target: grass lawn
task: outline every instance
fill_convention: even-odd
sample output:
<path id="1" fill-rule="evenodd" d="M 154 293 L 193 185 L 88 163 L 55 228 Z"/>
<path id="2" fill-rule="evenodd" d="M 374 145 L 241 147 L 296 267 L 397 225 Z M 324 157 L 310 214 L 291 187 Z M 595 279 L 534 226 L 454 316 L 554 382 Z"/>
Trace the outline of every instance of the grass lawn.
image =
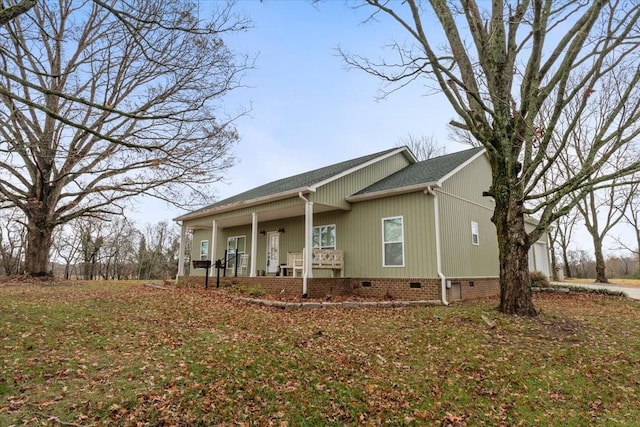
<path id="1" fill-rule="evenodd" d="M 640 287 L 640 279 L 625 279 L 613 278 L 609 280 L 610 284 L 615 285 L 630 287 Z M 596 282 L 594 278 L 565 278 L 562 282 L 577 284 L 582 284 L 586 283 L 588 284 Z"/>
<path id="2" fill-rule="evenodd" d="M 572 296 L 543 294 L 534 297 L 542 316 L 536 319 L 503 316 L 495 311 L 495 299 L 438 307 L 284 310 L 257 306 L 231 300 L 213 290 L 192 289 L 158 290 L 135 283 L 94 282 L 89 284 L 34 285 L 6 285 L 0 287 L 0 322 L 2 345 L 0 372 L 0 425 L 249 425 L 312 426 L 319 425 L 545 426 L 632 425 L 640 420 L 640 304 L 626 299 L 591 295 Z M 484 314 L 497 324 L 492 330 L 480 317 Z"/>

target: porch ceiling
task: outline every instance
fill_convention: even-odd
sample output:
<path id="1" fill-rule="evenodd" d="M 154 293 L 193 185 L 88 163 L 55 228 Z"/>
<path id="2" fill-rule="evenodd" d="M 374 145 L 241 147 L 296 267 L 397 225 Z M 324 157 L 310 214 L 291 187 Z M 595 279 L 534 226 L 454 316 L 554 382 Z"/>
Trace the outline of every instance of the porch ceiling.
<path id="1" fill-rule="evenodd" d="M 300 216 L 304 216 L 304 204 L 294 206 L 286 207 L 257 213 L 258 217 L 258 223 Z M 234 217 L 217 220 L 218 228 L 225 228 L 246 225 L 252 223 L 252 214 L 247 214 Z M 313 209 L 314 213 L 320 213 L 338 209 L 334 206 L 326 205 L 314 203 Z M 198 229 L 212 229 L 211 221 L 208 225 L 200 224 L 194 225 L 187 227 L 193 230 Z"/>

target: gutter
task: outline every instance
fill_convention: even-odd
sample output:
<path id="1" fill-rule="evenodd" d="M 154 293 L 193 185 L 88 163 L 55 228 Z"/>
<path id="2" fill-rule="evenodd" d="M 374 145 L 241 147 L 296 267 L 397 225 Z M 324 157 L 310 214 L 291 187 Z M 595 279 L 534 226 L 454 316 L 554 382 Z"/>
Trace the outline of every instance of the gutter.
<path id="1" fill-rule="evenodd" d="M 434 212 L 435 232 L 436 254 L 437 273 L 441 283 L 441 301 L 443 305 L 447 306 L 449 303 L 446 298 L 446 276 L 443 274 L 442 269 L 441 244 L 440 231 L 439 204 L 437 195 L 434 190 L 434 186 L 429 185 L 423 192 L 434 197 Z"/>
<path id="2" fill-rule="evenodd" d="M 424 183 L 413 185 L 383 190 L 378 191 L 369 193 L 359 194 L 349 196 L 345 199 L 349 202 L 358 202 L 392 196 L 395 195 L 402 194 L 419 191 L 423 191 L 427 192 L 430 187 L 435 186 L 439 186 L 437 182 L 430 182 L 428 183 Z"/>
<path id="3" fill-rule="evenodd" d="M 173 219 L 175 221 L 192 220 L 216 214 L 241 209 L 293 197 L 302 193 L 309 193 L 315 191 L 307 187 L 300 187 L 300 188 L 289 190 L 275 194 L 270 195 L 248 200 L 243 200 L 220 205 L 216 204 L 212 207 L 207 207 L 180 216 Z"/>

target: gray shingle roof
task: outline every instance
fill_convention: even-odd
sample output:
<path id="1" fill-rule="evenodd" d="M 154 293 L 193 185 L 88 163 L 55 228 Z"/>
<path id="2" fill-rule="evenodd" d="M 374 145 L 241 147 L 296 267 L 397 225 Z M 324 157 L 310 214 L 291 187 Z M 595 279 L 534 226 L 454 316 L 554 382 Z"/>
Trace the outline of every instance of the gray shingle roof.
<path id="1" fill-rule="evenodd" d="M 397 147 L 346 161 L 345 161 L 303 173 L 274 181 L 235 195 L 189 213 L 188 215 L 196 214 L 203 211 L 207 211 L 222 206 L 239 202 L 248 201 L 270 196 L 304 187 L 311 186 L 379 157 L 399 149 L 400 148 Z"/>
<path id="2" fill-rule="evenodd" d="M 397 147 L 357 158 L 356 158 L 285 178 L 279 179 L 222 200 L 177 218 L 175 220 L 198 217 L 198 214 L 228 205 L 260 199 L 312 186 L 392 152 L 401 149 Z M 411 164 L 403 169 L 375 183 L 353 195 L 358 196 L 435 182 L 441 179 L 484 149 L 482 148 L 474 148 Z"/>
<path id="3" fill-rule="evenodd" d="M 480 147 L 470 149 L 445 155 L 422 161 L 413 164 L 383 179 L 356 193 L 356 195 L 360 195 L 390 190 L 417 185 L 435 182 L 441 179 L 484 149 Z"/>

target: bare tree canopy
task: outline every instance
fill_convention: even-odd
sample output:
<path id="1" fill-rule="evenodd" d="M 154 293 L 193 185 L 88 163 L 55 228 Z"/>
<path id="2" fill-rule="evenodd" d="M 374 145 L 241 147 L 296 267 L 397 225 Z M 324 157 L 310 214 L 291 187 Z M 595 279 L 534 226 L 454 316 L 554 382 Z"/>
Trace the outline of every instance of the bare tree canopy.
<path id="1" fill-rule="evenodd" d="M 425 160 L 446 154 L 446 150 L 445 146 L 439 144 L 433 136 L 422 136 L 418 137 L 409 133 L 407 136 L 399 140 L 399 146 L 406 146 L 411 150 L 418 160 Z"/>
<path id="2" fill-rule="evenodd" d="M 25 271 L 32 274 L 45 274 L 53 228 L 79 217 L 121 213 L 126 199 L 141 194 L 147 194 L 181 206 L 193 206 L 207 201 L 212 192 L 209 185 L 220 180 L 224 171 L 235 162 L 230 148 L 239 139 L 232 122 L 242 111 L 227 113 L 221 110 L 220 99 L 240 84 L 240 79 L 250 64 L 227 48 L 222 38 L 225 34 L 246 29 L 247 22 L 234 16 L 230 5 L 222 5 L 207 21 L 201 17 L 196 4 L 178 1 L 153 0 L 120 1 L 114 0 L 41 0 L 30 10 L 0 27 L 3 42 L 0 49 L 0 201 L 23 211 L 27 220 L 28 240 Z"/>
<path id="3" fill-rule="evenodd" d="M 38 0 L 21 0 L 7 6 L 4 5 L 4 2 L 0 2 L 0 26 L 4 25 L 13 19 L 26 12 L 35 6 Z"/>
<path id="4" fill-rule="evenodd" d="M 451 124 L 470 133 L 487 151 L 493 174 L 490 194 L 496 201 L 493 219 L 498 235 L 501 295 L 500 310 L 506 313 L 536 315 L 529 287 L 527 251 L 554 220 L 568 212 L 585 194 L 599 187 L 609 186 L 614 178 L 629 175 L 640 168 L 639 158 L 628 157 L 614 169 L 608 166 L 617 153 L 635 141 L 640 131 L 640 24 L 640 8 L 634 1 L 610 0 L 585 1 L 525 0 L 481 2 L 476 0 L 408 0 L 401 2 L 365 0 L 364 4 L 372 8 L 372 19 L 392 18 L 406 33 L 408 41 L 391 44 L 394 55 L 377 62 L 342 51 L 349 64 L 381 78 L 390 86 L 388 92 L 417 80 L 425 81 L 446 97 L 458 116 Z M 566 153 L 577 155 L 573 131 L 587 125 L 580 148 L 583 160 L 550 187 L 540 192 L 540 181 L 558 166 L 558 160 Z M 582 120 L 584 112 L 593 107 L 592 93 L 603 90 L 607 95 L 603 120 L 597 124 Z M 539 225 L 529 233 L 525 230 L 525 215 L 536 215 Z"/>

